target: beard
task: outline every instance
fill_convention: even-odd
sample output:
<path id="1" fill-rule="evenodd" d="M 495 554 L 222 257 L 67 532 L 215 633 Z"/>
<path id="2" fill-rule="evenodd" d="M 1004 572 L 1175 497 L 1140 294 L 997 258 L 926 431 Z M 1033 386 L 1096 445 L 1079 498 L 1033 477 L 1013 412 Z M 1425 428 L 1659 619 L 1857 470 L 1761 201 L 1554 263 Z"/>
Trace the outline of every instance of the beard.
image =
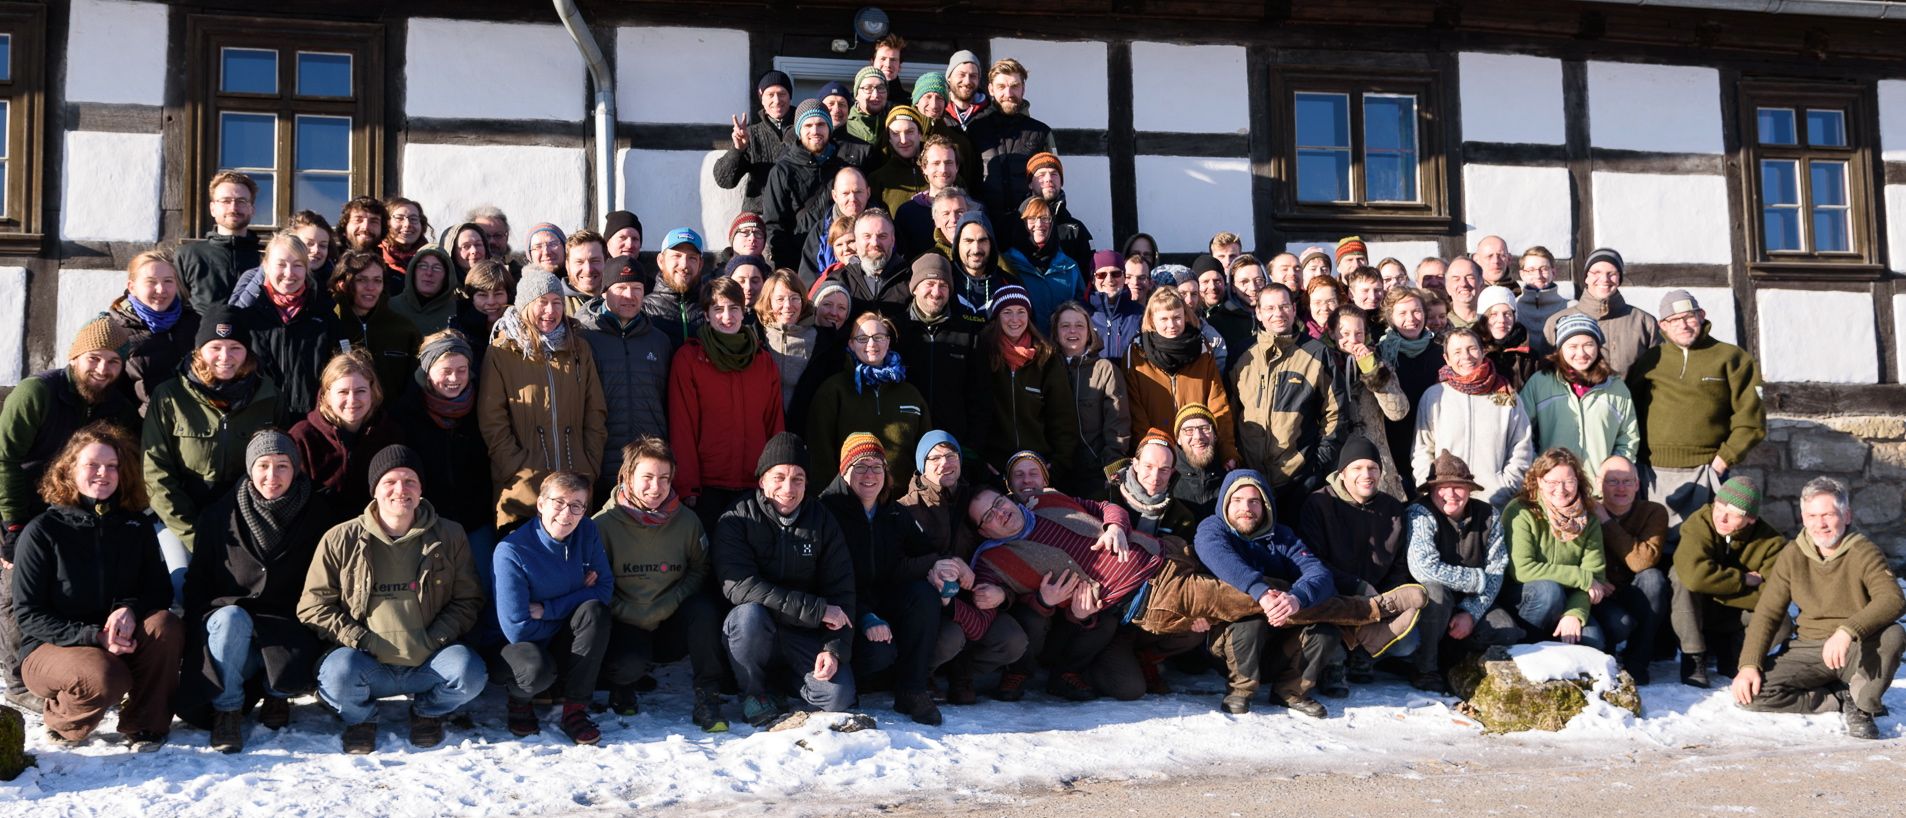
<path id="1" fill-rule="evenodd" d="M 367 235 L 349 235 L 347 239 L 352 250 L 362 252 L 368 252 L 378 247 L 381 241 L 379 237 Z"/>
<path id="2" fill-rule="evenodd" d="M 864 274 L 870 277 L 879 277 L 882 273 L 884 267 L 890 257 L 886 255 L 876 255 L 864 254 L 856 258 L 856 262 Z"/>
<path id="3" fill-rule="evenodd" d="M 1017 115 L 1023 113 L 1027 107 L 1024 100 L 1011 100 L 1001 97 L 993 99 L 995 103 L 1003 113 L 1010 115 Z"/>
<path id="4" fill-rule="evenodd" d="M 85 403 L 92 405 L 100 404 L 106 397 L 116 381 L 110 381 L 104 384 L 97 384 L 86 378 L 75 377 L 70 379 L 74 387 Z"/>
<path id="5" fill-rule="evenodd" d="M 1199 470 L 1208 470 L 1216 460 L 1216 446 L 1207 446 L 1202 448 L 1181 447 L 1186 461 Z"/>

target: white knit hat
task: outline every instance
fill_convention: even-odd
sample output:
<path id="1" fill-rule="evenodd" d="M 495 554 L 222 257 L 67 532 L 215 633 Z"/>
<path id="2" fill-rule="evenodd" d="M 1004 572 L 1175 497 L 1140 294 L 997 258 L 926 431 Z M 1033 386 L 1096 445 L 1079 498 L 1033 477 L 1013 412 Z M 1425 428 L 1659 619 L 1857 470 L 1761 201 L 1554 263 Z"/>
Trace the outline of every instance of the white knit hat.
<path id="1" fill-rule="evenodd" d="M 1515 308 L 1516 296 L 1514 292 L 1506 287 L 1495 285 L 1484 288 L 1479 296 L 1476 307 L 1477 315 L 1485 315 L 1494 305 L 1509 305 L 1513 311 Z"/>

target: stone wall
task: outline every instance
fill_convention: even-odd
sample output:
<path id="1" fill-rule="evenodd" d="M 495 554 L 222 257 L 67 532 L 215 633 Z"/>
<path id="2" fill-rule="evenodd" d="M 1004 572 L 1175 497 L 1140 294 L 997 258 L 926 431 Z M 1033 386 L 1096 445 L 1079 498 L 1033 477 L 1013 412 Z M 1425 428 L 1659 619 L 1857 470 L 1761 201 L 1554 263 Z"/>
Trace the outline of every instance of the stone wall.
<path id="1" fill-rule="evenodd" d="M 1826 475 L 1842 479 L 1851 489 L 1855 527 L 1882 545 L 1896 566 L 1906 565 L 1906 416 L 1842 416 L 1808 417 L 1769 415 L 1767 440 L 1753 451 L 1736 470 L 1759 481 L 1765 494 L 1762 517 L 1777 529 L 1790 535 L 1799 531 L 1798 497 L 1804 484 L 1815 476 Z"/>

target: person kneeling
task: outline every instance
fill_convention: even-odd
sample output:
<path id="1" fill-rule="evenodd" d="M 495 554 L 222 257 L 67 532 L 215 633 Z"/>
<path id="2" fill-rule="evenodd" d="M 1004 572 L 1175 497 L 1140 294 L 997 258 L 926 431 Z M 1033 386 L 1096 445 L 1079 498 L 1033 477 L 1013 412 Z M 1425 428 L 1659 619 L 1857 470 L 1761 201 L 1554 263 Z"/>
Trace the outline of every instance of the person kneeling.
<path id="1" fill-rule="evenodd" d="M 501 654 L 513 677 L 505 681 L 508 692 L 508 728 L 519 738 L 540 732 L 532 698 L 562 681 L 562 732 L 577 744 L 590 745 L 600 741 L 600 730 L 586 713 L 608 645 L 611 620 L 608 608 L 614 587 L 609 566 L 595 522 L 587 517 L 590 479 L 573 472 L 556 472 L 542 481 L 537 502 L 538 516 L 503 539 L 493 557 L 498 621 L 508 643 Z"/>
<path id="2" fill-rule="evenodd" d="M 411 694 L 410 741 L 415 747 L 433 747 L 443 740 L 442 719 L 480 694 L 487 681 L 487 668 L 474 650 L 454 642 L 473 626 L 485 601 L 462 526 L 440 518 L 422 495 L 420 456 L 406 446 L 393 445 L 374 455 L 367 475 L 374 499 L 360 516 L 331 528 L 319 543 L 298 608 L 298 618 L 336 646 L 320 661 L 318 695 L 323 703 L 337 712 L 344 723 L 343 750 L 353 754 L 370 753 L 376 746 L 376 700 L 387 696 Z"/>

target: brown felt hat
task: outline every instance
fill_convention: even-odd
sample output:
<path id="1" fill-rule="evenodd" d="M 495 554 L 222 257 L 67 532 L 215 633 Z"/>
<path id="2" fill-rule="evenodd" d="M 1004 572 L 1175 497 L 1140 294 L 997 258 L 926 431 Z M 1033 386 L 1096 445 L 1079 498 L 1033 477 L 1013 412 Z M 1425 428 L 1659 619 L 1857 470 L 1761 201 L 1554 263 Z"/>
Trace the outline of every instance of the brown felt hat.
<path id="1" fill-rule="evenodd" d="M 1441 451 L 1433 461 L 1429 477 L 1420 486 L 1426 491 L 1440 485 L 1460 485 L 1468 487 L 1472 491 L 1483 491 L 1483 487 L 1475 481 L 1472 472 L 1464 460 L 1445 449 Z"/>

